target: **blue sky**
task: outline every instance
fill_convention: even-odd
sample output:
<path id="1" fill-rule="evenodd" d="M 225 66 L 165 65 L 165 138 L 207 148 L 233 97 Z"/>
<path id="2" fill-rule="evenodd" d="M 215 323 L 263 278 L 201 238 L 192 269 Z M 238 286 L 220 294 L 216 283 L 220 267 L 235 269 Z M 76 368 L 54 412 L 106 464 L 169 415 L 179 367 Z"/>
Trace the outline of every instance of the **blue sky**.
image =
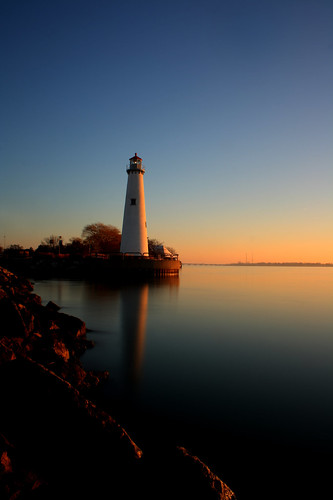
<path id="1" fill-rule="evenodd" d="M 36 247 L 44 237 L 59 233 L 65 240 L 79 235 L 86 224 L 99 221 L 121 228 L 127 177 L 125 168 L 129 158 L 137 151 L 146 165 L 145 184 L 148 234 L 176 248 L 185 262 L 231 262 L 245 259 L 268 260 L 332 261 L 333 171 L 333 3 L 327 0 L 283 0 L 279 2 L 242 0 L 168 1 L 7 0 L 0 3 L 1 74 L 0 79 L 1 120 L 0 153 L 1 185 L 0 210 L 0 235 L 6 235 L 6 245 L 15 243 Z"/>

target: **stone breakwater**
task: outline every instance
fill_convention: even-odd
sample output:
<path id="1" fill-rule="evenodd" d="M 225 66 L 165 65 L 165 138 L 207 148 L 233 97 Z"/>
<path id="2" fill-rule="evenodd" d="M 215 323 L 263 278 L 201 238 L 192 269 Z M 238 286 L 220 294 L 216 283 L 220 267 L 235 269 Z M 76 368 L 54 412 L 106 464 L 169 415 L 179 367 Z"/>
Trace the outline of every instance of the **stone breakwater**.
<path id="1" fill-rule="evenodd" d="M 93 345 L 87 340 L 85 323 L 77 318 L 61 313 L 58 306 L 52 303 L 42 306 L 40 297 L 34 293 L 30 282 L 0 267 L 0 499 L 33 499 L 78 498 L 83 495 L 96 499 L 130 499 L 139 497 L 159 499 L 167 498 L 180 499 L 204 499 L 235 500 L 235 494 L 202 462 L 183 448 L 167 449 L 162 443 L 162 436 L 156 436 L 157 441 L 161 440 L 160 452 L 152 454 L 147 449 L 144 454 L 124 428 L 94 402 L 94 393 L 108 373 L 85 371 L 80 362 L 80 354 Z"/>

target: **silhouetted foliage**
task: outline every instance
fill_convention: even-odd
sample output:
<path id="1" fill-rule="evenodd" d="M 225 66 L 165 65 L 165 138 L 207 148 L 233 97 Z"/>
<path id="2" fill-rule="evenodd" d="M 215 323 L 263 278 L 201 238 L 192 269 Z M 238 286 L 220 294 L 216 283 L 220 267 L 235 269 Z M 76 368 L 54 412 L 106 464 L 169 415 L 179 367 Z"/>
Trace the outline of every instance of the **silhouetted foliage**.
<path id="1" fill-rule="evenodd" d="M 15 251 L 19 251 L 23 250 L 23 246 L 22 246 L 18 244 L 13 244 L 9 246 L 8 249 L 8 250 Z"/>
<path id="2" fill-rule="evenodd" d="M 48 237 L 46 237 L 42 240 L 41 245 L 43 246 L 47 246 L 53 248 L 58 247 L 60 242 L 62 242 L 62 238 L 61 236 L 51 235 Z"/>
<path id="3" fill-rule="evenodd" d="M 51 235 L 49 236 L 44 238 L 41 242 L 36 251 L 38 253 L 49 253 L 58 254 L 63 252 L 63 241 L 61 236 Z"/>
<path id="4" fill-rule="evenodd" d="M 93 252 L 106 253 L 120 252 L 121 233 L 117 227 L 110 225 L 106 225 L 100 222 L 91 224 L 87 225 L 83 228 L 82 234 L 83 242 L 88 245 Z"/>
<path id="5" fill-rule="evenodd" d="M 70 237 L 70 242 L 65 245 L 64 246 L 64 252 L 73 255 L 78 255 L 83 256 L 88 254 L 89 252 L 89 245 L 85 243 L 82 239 L 83 238 L 75 237 Z"/>
<path id="6" fill-rule="evenodd" d="M 151 256 L 155 256 L 156 254 L 156 247 L 163 245 L 163 242 L 161 242 L 158 240 L 154 238 L 148 238 L 148 247 L 149 255 Z"/>
<path id="7" fill-rule="evenodd" d="M 3 251 L 3 256 L 7 257 L 8 258 L 13 258 L 22 257 L 22 256 L 26 257 L 32 254 L 34 250 L 30 249 L 24 249 L 24 247 L 18 244 L 12 244 L 4 250 Z"/>

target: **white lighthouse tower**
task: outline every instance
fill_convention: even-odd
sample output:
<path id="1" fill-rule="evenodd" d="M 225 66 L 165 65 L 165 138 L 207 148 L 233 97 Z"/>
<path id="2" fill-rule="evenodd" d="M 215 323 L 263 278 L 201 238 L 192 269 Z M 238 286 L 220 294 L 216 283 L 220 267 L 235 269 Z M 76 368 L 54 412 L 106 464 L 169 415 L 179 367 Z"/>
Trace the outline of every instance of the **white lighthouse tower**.
<path id="1" fill-rule="evenodd" d="M 123 221 L 120 252 L 124 254 L 137 255 L 143 255 L 148 256 L 148 248 L 147 229 L 145 207 L 144 187 L 143 176 L 145 171 L 142 165 L 142 159 L 136 155 L 129 159 L 130 165 L 127 170 L 128 178 Z"/>

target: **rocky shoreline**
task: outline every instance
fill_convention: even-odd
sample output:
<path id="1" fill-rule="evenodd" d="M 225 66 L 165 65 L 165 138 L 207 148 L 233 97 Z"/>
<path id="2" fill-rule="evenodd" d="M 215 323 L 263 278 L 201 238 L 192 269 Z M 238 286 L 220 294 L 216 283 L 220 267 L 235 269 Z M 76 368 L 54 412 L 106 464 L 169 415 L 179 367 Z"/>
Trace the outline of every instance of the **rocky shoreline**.
<path id="1" fill-rule="evenodd" d="M 236 500 L 234 493 L 202 462 L 183 448 L 167 449 L 161 444 L 158 454 L 140 448 L 110 414 L 101 409 L 95 401 L 94 395 L 97 388 L 107 376 L 106 372 L 97 373 L 84 370 L 80 362 L 80 356 L 85 349 L 93 347 L 86 337 L 86 325 L 77 318 L 61 313 L 58 306 L 52 303 L 42 306 L 40 297 L 34 293 L 30 282 L 0 267 L 0 398 L 1 403 L 0 422 L 0 499 L 34 499 L 77 498 L 81 495 L 90 495 L 95 499 L 130 499 L 138 497 L 151 498 Z"/>

